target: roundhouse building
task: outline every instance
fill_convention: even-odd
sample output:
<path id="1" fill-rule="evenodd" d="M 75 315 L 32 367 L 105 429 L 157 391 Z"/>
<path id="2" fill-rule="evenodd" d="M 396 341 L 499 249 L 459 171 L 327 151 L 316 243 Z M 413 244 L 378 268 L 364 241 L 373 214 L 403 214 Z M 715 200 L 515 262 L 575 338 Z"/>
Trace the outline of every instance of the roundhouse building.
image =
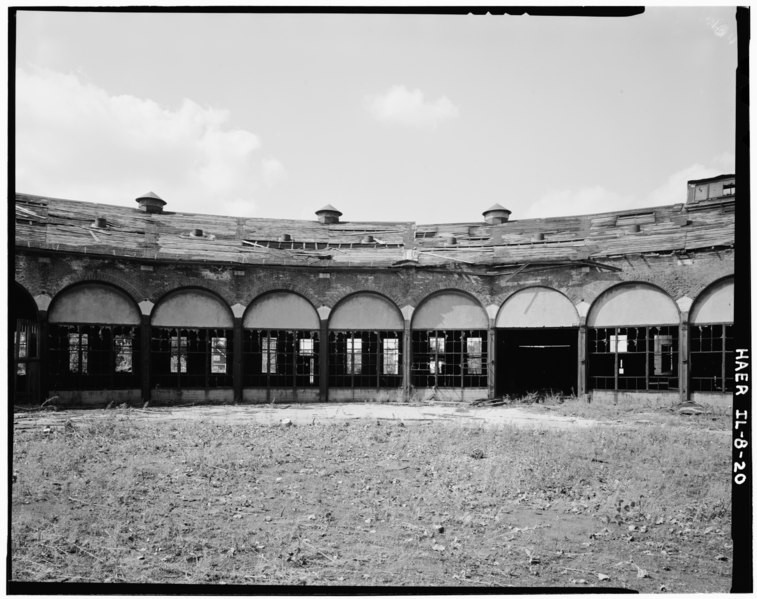
<path id="1" fill-rule="evenodd" d="M 352 222 L 330 204 L 316 212 L 317 221 L 227 217 L 170 212 L 170 204 L 150 192 L 125 207 L 16 194 L 15 282 L 9 295 L 14 323 L 13 390 L 16 403 L 43 401 L 52 396 L 69 405 L 216 402 L 412 401 L 432 398 L 467 402 L 486 397 L 542 392 L 573 394 L 599 400 L 671 403 L 688 400 L 729 403 L 732 389 L 735 176 L 727 175 L 690 182 L 680 204 L 579 216 L 518 220 L 497 203 L 483 213 L 483 220 L 456 224 L 419 225 L 412 222 Z"/>

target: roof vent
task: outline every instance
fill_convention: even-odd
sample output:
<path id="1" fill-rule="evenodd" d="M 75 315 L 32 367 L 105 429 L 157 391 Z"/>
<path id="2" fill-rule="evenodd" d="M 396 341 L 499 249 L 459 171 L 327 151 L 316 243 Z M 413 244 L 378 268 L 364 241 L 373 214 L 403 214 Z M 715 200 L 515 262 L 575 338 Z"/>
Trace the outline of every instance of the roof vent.
<path id="1" fill-rule="evenodd" d="M 205 237 L 203 229 L 196 228 L 189 234 L 193 237 Z"/>
<path id="2" fill-rule="evenodd" d="M 142 210 L 147 213 L 162 213 L 166 202 L 154 193 L 153 192 L 149 192 L 135 199 L 139 204 Z"/>
<path id="3" fill-rule="evenodd" d="M 534 233 L 532 237 L 532 241 L 544 241 L 545 235 L 541 232 L 536 232 L 538 233 Z"/>
<path id="4" fill-rule="evenodd" d="M 371 235 L 366 235 L 362 237 L 361 242 L 361 243 L 366 244 L 370 244 L 375 242 L 375 238 Z"/>
<path id="5" fill-rule="evenodd" d="M 457 240 L 454 234 L 450 233 L 444 233 L 439 236 L 443 239 L 445 247 L 446 246 L 455 245 L 457 244 Z"/>
<path id="6" fill-rule="evenodd" d="M 482 213 L 487 224 L 494 225 L 501 224 L 508 221 L 511 211 L 498 204 L 495 204 Z"/>
<path id="7" fill-rule="evenodd" d="M 341 212 L 329 204 L 328 204 L 316 212 L 315 213 L 318 218 L 318 221 L 322 224 L 332 224 L 339 223 L 339 217 L 343 214 Z"/>
<path id="8" fill-rule="evenodd" d="M 278 240 L 280 242 L 291 242 L 292 238 L 290 234 L 286 233 L 279 235 Z"/>
<path id="9" fill-rule="evenodd" d="M 632 233 L 636 233 L 640 232 L 640 226 L 638 223 L 634 223 L 627 226 L 627 228 L 628 232 Z"/>
<path id="10" fill-rule="evenodd" d="M 108 225 L 106 217 L 97 217 L 91 226 L 95 228 L 104 229 L 108 227 Z"/>

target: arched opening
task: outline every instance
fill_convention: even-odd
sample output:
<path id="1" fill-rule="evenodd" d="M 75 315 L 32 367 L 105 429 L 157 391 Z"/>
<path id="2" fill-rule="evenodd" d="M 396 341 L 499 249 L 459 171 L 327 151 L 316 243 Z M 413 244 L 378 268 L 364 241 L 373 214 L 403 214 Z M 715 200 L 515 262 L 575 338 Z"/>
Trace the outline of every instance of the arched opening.
<path id="1" fill-rule="evenodd" d="M 385 297 L 374 292 L 361 292 L 346 297 L 336 305 L 329 318 L 329 386 L 335 388 L 396 388 L 402 385 L 402 346 L 404 323 L 401 313 L 395 304 Z"/>
<path id="2" fill-rule="evenodd" d="M 301 296 L 290 291 L 273 291 L 256 298 L 250 305 L 245 313 L 243 321 L 243 386 L 251 388 L 265 388 L 268 399 L 272 389 L 291 389 L 295 399 L 299 390 L 317 389 L 320 383 L 319 372 L 320 320 L 316 311 L 310 302 Z"/>
<path id="3" fill-rule="evenodd" d="M 40 332 L 37 306 L 31 295 L 20 285 L 14 282 L 10 301 L 11 317 L 14 323 L 13 368 L 13 395 L 15 403 L 38 403 L 40 399 Z"/>
<path id="4" fill-rule="evenodd" d="M 233 341 L 233 317 L 230 309 L 217 295 L 204 289 L 193 288 L 176 290 L 163 297 L 154 308 L 152 315 L 152 331 L 150 365 L 151 384 L 154 388 L 185 389 L 207 389 L 232 387 Z"/>
<path id="5" fill-rule="evenodd" d="M 98 282 L 85 282 L 66 288 L 53 298 L 48 311 L 49 382 L 51 390 L 95 390 L 134 389 L 139 387 L 140 313 L 132 298 L 124 291 L 112 285 Z"/>
<path id="6" fill-rule="evenodd" d="M 496 395 L 523 395 L 529 393 L 554 393 L 573 394 L 577 392 L 578 336 L 579 317 L 575 308 L 568 298 L 554 289 L 538 286 L 519 290 L 505 300 L 497 315 L 496 324 L 496 350 L 497 359 L 495 385 Z"/>
<path id="7" fill-rule="evenodd" d="M 488 316 L 478 301 L 468 294 L 455 290 L 450 290 L 437 293 L 427 298 L 414 313 L 412 323 L 412 348 L 411 381 L 415 387 L 486 388 L 488 384 L 487 360 L 488 350 Z"/>
<path id="8" fill-rule="evenodd" d="M 733 331 L 734 309 L 734 279 L 730 277 L 713 283 L 700 294 L 694 303 L 690 312 L 689 345 L 690 390 L 709 392 L 732 392 L 734 388 L 734 375 L 732 367 L 734 352 L 734 335 Z"/>
<path id="9" fill-rule="evenodd" d="M 588 388 L 592 390 L 608 390 L 649 391 L 670 390 L 679 389 L 678 355 L 679 351 L 679 311 L 674 301 L 661 289 L 645 283 L 628 283 L 613 287 L 603 293 L 594 302 L 587 317 Z"/>

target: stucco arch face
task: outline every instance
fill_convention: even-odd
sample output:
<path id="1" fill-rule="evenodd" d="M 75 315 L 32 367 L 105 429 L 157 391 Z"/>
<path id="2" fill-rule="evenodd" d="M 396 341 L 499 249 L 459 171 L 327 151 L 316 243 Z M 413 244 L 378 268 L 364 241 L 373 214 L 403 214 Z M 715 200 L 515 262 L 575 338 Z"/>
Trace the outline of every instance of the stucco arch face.
<path id="1" fill-rule="evenodd" d="M 97 283 L 89 283 L 69 288 L 61 292 L 52 303 L 49 313 L 49 323 L 58 323 L 103 324 L 138 325 L 141 320 L 139 310 L 132 300 L 122 291 L 110 286 Z"/>
<path id="2" fill-rule="evenodd" d="M 691 324 L 703 324 L 732 323 L 734 319 L 733 302 L 734 304 L 734 284 L 732 278 L 713 286 L 704 291 L 697 299 L 691 311 L 690 320 Z"/>
<path id="3" fill-rule="evenodd" d="M 644 284 L 628 284 L 612 288 L 601 295 L 594 303 L 588 314 L 587 324 L 591 327 L 636 326 L 653 325 L 670 325 L 679 323 L 679 314 L 677 306 L 669 296 L 660 290 L 652 286 Z"/>
<path id="4" fill-rule="evenodd" d="M 182 327 L 233 328 L 233 319 L 229 308 L 213 294 L 207 291 L 199 289 L 188 289 L 173 292 L 161 301 L 155 308 L 153 312 L 152 325 L 159 327 Z"/>
<path id="5" fill-rule="evenodd" d="M 257 329 L 318 329 L 320 325 L 320 320 L 316 311 L 310 303 L 302 297 L 294 293 L 285 291 L 270 292 L 255 299 L 245 313 L 243 324 L 244 328 Z"/>
<path id="6" fill-rule="evenodd" d="M 442 329 L 446 330 L 479 329 L 488 329 L 488 317 L 484 309 L 471 297 L 462 293 L 451 291 L 437 294 L 428 299 L 415 311 L 412 325 L 412 329 Z"/>
<path id="7" fill-rule="evenodd" d="M 579 323 L 579 318 L 576 310 L 570 300 L 556 290 L 545 287 L 533 287 L 518 291 L 507 299 L 502 306 L 497 316 L 496 327 L 503 328 L 540 328 L 577 327 Z"/>
<path id="8" fill-rule="evenodd" d="M 404 322 L 400 312 L 396 305 L 383 296 L 369 293 L 358 293 L 347 298 L 338 304 L 330 315 L 329 328 L 333 330 L 403 330 Z"/>

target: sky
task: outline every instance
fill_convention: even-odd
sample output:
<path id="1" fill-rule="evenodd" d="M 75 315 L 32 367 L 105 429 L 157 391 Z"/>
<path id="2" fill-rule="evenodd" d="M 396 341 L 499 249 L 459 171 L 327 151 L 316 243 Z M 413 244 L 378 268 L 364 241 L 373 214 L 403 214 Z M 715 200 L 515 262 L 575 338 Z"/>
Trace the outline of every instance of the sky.
<path id="1" fill-rule="evenodd" d="M 497 202 L 512 211 L 511 220 L 620 210 L 685 202 L 687 180 L 734 172 L 736 35 L 735 9 L 720 7 L 649 7 L 642 15 L 624 18 L 372 14 L 205 14 L 30 11 L 17 12 L 15 151 L 17 192 L 136 207 L 135 198 L 151 190 L 167 201 L 166 211 L 313 220 L 315 211 L 329 203 L 343 212 L 342 221 L 478 222 L 483 211 Z"/>

